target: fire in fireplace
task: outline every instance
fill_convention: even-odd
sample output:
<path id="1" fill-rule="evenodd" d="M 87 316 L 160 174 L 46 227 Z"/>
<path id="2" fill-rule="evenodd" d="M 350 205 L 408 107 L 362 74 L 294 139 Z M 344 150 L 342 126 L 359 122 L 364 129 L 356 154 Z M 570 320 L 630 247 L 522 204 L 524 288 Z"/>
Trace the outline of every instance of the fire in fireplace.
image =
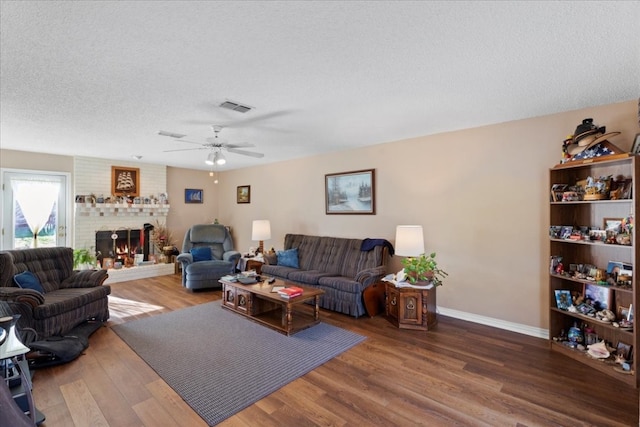
<path id="1" fill-rule="evenodd" d="M 144 260 L 148 260 L 149 250 L 149 232 L 153 229 L 153 225 L 145 223 L 142 229 L 121 229 L 110 231 L 97 231 L 95 236 L 96 244 L 95 243 L 97 257 L 101 263 L 103 258 L 111 258 L 116 262 L 121 262 L 125 266 L 127 259 L 133 259 L 136 254 L 144 254 Z"/>

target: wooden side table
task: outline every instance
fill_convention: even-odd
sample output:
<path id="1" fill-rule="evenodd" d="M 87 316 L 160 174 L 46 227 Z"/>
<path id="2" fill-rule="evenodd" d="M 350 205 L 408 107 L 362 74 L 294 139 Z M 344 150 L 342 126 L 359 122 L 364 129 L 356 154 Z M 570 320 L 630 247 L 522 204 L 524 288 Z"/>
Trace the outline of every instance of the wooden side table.
<path id="1" fill-rule="evenodd" d="M 246 271 L 253 270 L 258 274 L 261 274 L 261 268 L 263 264 L 263 262 L 257 260 L 249 259 L 246 264 Z"/>
<path id="2" fill-rule="evenodd" d="M 435 327 L 437 323 L 436 300 L 436 288 L 427 289 L 409 288 L 397 288 L 393 283 L 386 282 L 385 313 L 388 320 L 399 328 L 403 329 L 424 330 L 426 331 Z"/>

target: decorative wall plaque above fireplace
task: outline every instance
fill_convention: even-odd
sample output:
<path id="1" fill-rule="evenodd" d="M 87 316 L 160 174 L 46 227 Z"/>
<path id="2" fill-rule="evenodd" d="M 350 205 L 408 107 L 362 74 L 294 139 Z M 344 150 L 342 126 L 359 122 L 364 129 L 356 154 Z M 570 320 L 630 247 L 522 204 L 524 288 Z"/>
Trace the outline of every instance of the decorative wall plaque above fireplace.
<path id="1" fill-rule="evenodd" d="M 140 195 L 140 168 L 133 168 L 117 166 L 112 166 L 112 171 L 111 194 L 118 196 L 130 196 L 135 197 Z"/>

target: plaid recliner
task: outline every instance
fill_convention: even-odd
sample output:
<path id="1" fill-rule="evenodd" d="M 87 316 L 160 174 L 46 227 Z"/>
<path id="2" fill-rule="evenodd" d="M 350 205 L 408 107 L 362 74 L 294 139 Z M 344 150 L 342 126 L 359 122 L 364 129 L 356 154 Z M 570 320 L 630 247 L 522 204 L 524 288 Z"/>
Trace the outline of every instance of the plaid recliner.
<path id="1" fill-rule="evenodd" d="M 4 251 L 0 252 L 0 300 L 9 303 L 13 312 L 21 314 L 18 326 L 35 330 L 39 340 L 52 336 L 65 334 L 86 320 L 93 319 L 104 322 L 109 318 L 108 299 L 111 290 L 110 286 L 102 284 L 108 276 L 106 270 L 73 270 L 73 248 L 55 247 Z M 22 289 L 15 284 L 13 279 L 15 275 L 28 270 L 37 277 L 45 292 L 41 293 L 31 289 Z"/>

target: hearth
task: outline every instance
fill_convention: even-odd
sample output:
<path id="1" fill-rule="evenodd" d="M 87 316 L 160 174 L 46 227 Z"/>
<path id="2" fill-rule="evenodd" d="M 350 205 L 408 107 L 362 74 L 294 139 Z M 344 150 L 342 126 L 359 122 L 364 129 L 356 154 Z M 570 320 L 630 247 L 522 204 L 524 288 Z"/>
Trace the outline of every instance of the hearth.
<path id="1" fill-rule="evenodd" d="M 154 228 L 152 224 L 145 223 L 141 229 L 130 228 L 107 231 L 97 231 L 95 234 L 95 245 L 97 257 L 102 264 L 102 258 L 111 258 L 116 262 L 121 262 L 124 266 L 128 260 L 133 260 L 136 254 L 143 254 L 145 261 L 149 259 L 149 233 Z"/>

